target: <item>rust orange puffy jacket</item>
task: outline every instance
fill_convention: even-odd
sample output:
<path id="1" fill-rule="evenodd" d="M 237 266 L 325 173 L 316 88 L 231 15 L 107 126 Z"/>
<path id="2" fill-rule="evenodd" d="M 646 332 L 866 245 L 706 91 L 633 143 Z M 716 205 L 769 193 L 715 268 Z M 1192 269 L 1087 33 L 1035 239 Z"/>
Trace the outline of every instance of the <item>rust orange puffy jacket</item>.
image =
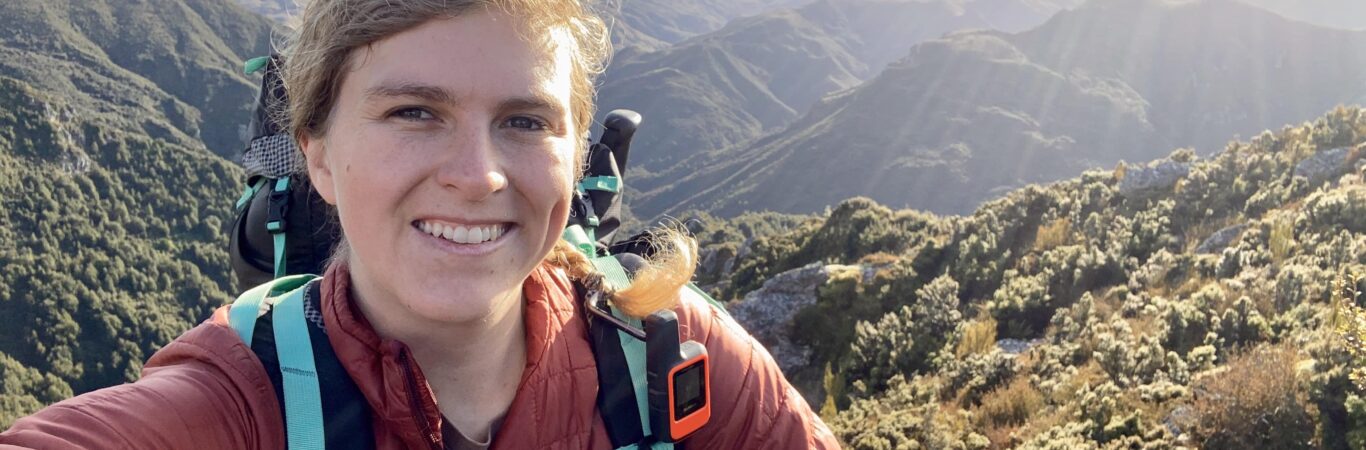
<path id="1" fill-rule="evenodd" d="M 0 449 L 25 448 L 80 449 L 281 449 L 285 443 L 281 410 L 263 365 L 227 324 L 227 306 L 156 353 L 147 363 L 139 381 L 84 394 L 52 405 L 17 422 L 0 436 Z M 561 273 L 541 266 L 525 282 L 526 365 L 515 398 L 493 440 L 491 449 L 612 449 L 596 404 L 597 374 L 584 319 L 577 316 L 572 285 Z M 789 385 L 768 353 L 732 321 L 694 296 L 685 296 L 677 309 L 681 337 L 705 344 L 712 362 L 712 417 L 708 425 L 684 442 L 684 449 L 838 449 L 836 439 L 797 392 Z M 441 448 L 440 433 L 422 433 L 418 421 L 426 421 L 428 429 L 439 430 L 441 417 L 429 389 L 419 389 L 421 398 L 411 399 L 402 363 L 407 349 L 403 343 L 379 337 L 349 299 L 349 273 L 344 266 L 331 268 L 320 284 L 324 325 L 337 355 L 371 405 L 377 449 Z"/>

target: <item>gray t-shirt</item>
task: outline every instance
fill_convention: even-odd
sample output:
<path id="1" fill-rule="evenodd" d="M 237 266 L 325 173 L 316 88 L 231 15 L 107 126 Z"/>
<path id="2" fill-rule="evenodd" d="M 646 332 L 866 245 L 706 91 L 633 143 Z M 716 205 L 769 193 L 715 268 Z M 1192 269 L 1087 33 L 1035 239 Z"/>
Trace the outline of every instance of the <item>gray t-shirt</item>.
<path id="1" fill-rule="evenodd" d="M 441 429 L 445 450 L 487 450 L 491 444 L 492 438 L 497 432 L 505 416 L 500 416 L 493 421 L 490 425 L 488 436 L 484 442 L 476 442 L 470 439 L 465 436 L 447 420 L 443 417 Z"/>

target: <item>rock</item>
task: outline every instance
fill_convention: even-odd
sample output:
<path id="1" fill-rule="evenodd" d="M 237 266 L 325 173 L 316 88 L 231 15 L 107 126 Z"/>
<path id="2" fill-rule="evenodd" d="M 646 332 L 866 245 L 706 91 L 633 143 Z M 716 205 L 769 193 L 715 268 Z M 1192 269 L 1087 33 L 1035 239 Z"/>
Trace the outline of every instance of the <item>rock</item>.
<path id="1" fill-rule="evenodd" d="M 769 350 L 781 369 L 786 372 L 809 365 L 811 356 L 811 348 L 792 342 L 788 334 L 795 314 L 806 307 L 815 304 L 819 287 L 825 284 L 832 272 L 849 270 L 851 266 L 831 265 L 827 266 L 819 263 L 814 263 L 779 274 L 764 283 L 762 287 L 745 295 L 743 299 L 731 305 L 728 309 L 732 317 Z"/>
<path id="2" fill-rule="evenodd" d="M 1041 339 L 1032 339 L 1027 341 L 1019 339 L 1015 339 L 1008 338 L 996 341 L 996 347 L 1000 349 L 1002 353 L 1009 356 L 1013 356 L 1021 354 L 1027 351 L 1031 348 L 1045 342 Z"/>
<path id="3" fill-rule="evenodd" d="M 1151 163 L 1147 166 L 1126 166 L 1123 179 L 1119 182 L 1119 191 L 1121 195 L 1128 196 L 1158 189 L 1169 188 L 1189 173 L 1191 164 L 1165 160 L 1155 163 Z"/>
<path id="4" fill-rule="evenodd" d="M 1196 253 L 1201 254 L 1215 254 L 1219 253 L 1237 238 L 1246 228 L 1247 224 L 1238 224 L 1223 228 L 1212 234 L 1201 243 L 1196 249 Z"/>
<path id="5" fill-rule="evenodd" d="M 1294 169 L 1294 175 L 1307 178 L 1312 181 L 1318 181 L 1331 175 L 1338 170 L 1344 167 L 1350 151 L 1346 148 L 1337 148 L 1332 150 L 1321 151 L 1299 162 Z"/>
<path id="6" fill-rule="evenodd" d="M 728 274 L 732 271 L 736 257 L 734 249 L 726 246 L 715 246 L 702 249 L 699 256 L 698 273 L 715 277 L 719 277 Z"/>
<path id="7" fill-rule="evenodd" d="M 1195 414 L 1194 410 L 1190 406 L 1182 405 L 1174 409 L 1163 421 L 1163 425 L 1172 436 L 1183 436 L 1184 431 L 1182 427 L 1193 422 Z"/>

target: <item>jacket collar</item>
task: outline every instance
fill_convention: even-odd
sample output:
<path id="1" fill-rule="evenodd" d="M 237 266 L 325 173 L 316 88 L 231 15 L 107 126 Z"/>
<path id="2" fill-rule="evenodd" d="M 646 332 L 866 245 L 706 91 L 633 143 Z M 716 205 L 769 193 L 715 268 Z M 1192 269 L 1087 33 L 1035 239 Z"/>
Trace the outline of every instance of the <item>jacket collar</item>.
<path id="1" fill-rule="evenodd" d="M 441 415 L 432 392 L 406 345 L 399 341 L 379 336 L 354 302 L 351 291 L 349 268 L 343 263 L 330 266 L 321 284 L 322 307 L 327 335 L 340 361 L 368 401 L 375 416 L 389 432 L 400 435 L 408 448 L 440 448 Z M 546 381 L 565 371 L 580 372 L 586 366 L 593 369 L 590 373 L 575 373 L 574 380 L 591 381 L 594 388 L 587 396 L 587 405 L 591 412 L 596 394 L 596 373 L 582 320 L 577 320 L 572 285 L 564 274 L 543 264 L 532 271 L 523 284 L 527 360 L 517 393 L 496 439 L 504 440 L 507 429 L 526 426 L 519 417 L 525 416 L 538 423 L 539 409 L 553 392 L 545 392 L 552 385 Z M 562 400 L 583 405 L 585 393 L 571 392 Z M 587 431 L 565 429 L 561 431 L 576 434 Z M 542 436 L 553 440 L 560 437 Z"/>

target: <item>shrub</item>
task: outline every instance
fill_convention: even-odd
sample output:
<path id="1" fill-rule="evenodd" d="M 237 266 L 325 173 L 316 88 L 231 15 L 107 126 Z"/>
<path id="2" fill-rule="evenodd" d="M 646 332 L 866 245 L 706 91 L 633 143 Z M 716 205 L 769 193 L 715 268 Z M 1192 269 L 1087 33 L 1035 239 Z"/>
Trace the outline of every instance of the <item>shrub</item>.
<path id="1" fill-rule="evenodd" d="M 887 394 L 875 399 L 856 399 L 849 409 L 841 412 L 830 424 L 837 437 L 853 450 L 943 449 L 968 450 L 986 449 L 990 443 L 985 436 L 971 431 L 965 412 L 944 411 L 936 401 L 937 384 L 930 380 L 918 378 L 908 383 L 900 375 L 889 380 Z"/>
<path id="2" fill-rule="evenodd" d="M 1220 336 L 1225 346 L 1235 348 L 1249 345 L 1269 340 L 1272 335 L 1270 323 L 1257 311 L 1250 298 L 1243 296 L 1224 313 L 1219 331 Z"/>
<path id="3" fill-rule="evenodd" d="M 964 328 L 959 341 L 954 350 L 955 357 L 962 359 L 969 356 L 989 353 L 995 346 L 997 339 L 997 322 L 993 319 L 987 317 L 983 319 L 968 322 Z"/>
<path id="4" fill-rule="evenodd" d="M 1046 271 L 1037 275 L 1027 276 L 1019 275 L 1015 270 L 1007 271 L 1005 284 L 993 296 L 992 300 L 987 306 L 989 312 L 999 323 L 998 334 L 1012 338 L 1029 338 L 1039 336 L 1046 326 L 1053 313 L 1053 297 L 1049 291 L 1048 279 L 1051 273 Z"/>
<path id="5" fill-rule="evenodd" d="M 1203 448 L 1215 450 L 1222 449 L 1273 448 L 1280 449 L 1312 448 L 1314 426 L 1306 394 L 1299 386 L 1300 376 L 1296 369 L 1299 358 L 1298 352 L 1293 346 L 1284 345 L 1262 346 L 1231 359 L 1224 370 L 1197 380 L 1194 408 L 1196 422 L 1190 431 Z"/>
<path id="6" fill-rule="evenodd" d="M 863 321 L 858 322 L 856 326 L 856 337 L 850 352 L 850 364 L 847 372 L 851 378 L 865 380 L 869 389 L 866 393 L 880 392 L 884 387 L 884 383 L 895 375 L 907 375 L 919 366 L 920 361 L 914 358 L 912 330 L 913 316 L 912 309 L 908 306 L 904 306 L 898 311 L 886 314 L 875 324 Z"/>
<path id="7" fill-rule="evenodd" d="M 1072 238 L 1071 221 L 1067 218 L 1060 218 L 1046 224 L 1040 225 L 1036 234 L 1033 247 L 1037 251 L 1046 251 L 1066 244 L 1070 242 Z"/>
<path id="8" fill-rule="evenodd" d="M 980 406 L 976 409 L 979 421 L 989 427 L 999 427 L 1023 425 L 1040 410 L 1044 407 L 1044 395 L 1032 385 L 1028 377 L 1018 376 L 1010 384 L 987 393 L 981 400 Z"/>

